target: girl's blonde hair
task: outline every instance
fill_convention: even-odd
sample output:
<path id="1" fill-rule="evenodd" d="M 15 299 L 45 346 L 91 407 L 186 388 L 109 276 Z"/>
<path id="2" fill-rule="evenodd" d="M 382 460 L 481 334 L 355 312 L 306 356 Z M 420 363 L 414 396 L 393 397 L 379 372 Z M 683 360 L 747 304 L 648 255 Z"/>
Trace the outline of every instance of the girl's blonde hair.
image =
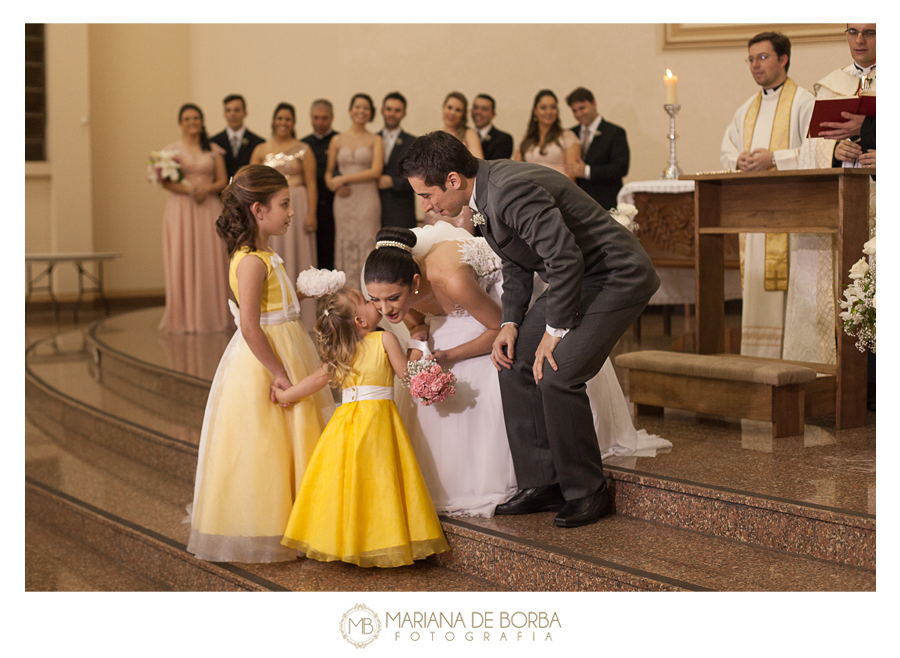
<path id="1" fill-rule="evenodd" d="M 353 288 L 343 287 L 322 299 L 319 305 L 318 316 L 315 329 L 319 346 L 320 359 L 329 366 L 331 371 L 331 385 L 340 386 L 354 372 L 353 365 L 362 337 L 358 332 L 356 326 L 357 306 L 364 298 L 361 292 Z"/>

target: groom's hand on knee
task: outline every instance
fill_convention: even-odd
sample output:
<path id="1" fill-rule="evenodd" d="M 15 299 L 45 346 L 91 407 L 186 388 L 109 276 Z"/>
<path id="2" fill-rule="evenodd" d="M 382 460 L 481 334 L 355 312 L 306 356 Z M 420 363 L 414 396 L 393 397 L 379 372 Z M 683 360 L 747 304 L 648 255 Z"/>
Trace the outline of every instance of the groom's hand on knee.
<path id="1" fill-rule="evenodd" d="M 515 354 L 514 352 L 516 339 L 518 335 L 517 326 L 512 323 L 507 323 L 501 327 L 500 331 L 492 344 L 491 359 L 496 369 L 500 371 L 502 367 L 510 369 L 513 363 Z"/>
<path id="2" fill-rule="evenodd" d="M 554 349 L 561 339 L 553 336 L 545 331 L 538 347 L 535 353 L 535 358 L 533 366 L 533 373 L 536 385 L 543 377 L 543 369 L 544 359 L 546 359 L 555 372 L 558 368 L 553 355 Z"/>

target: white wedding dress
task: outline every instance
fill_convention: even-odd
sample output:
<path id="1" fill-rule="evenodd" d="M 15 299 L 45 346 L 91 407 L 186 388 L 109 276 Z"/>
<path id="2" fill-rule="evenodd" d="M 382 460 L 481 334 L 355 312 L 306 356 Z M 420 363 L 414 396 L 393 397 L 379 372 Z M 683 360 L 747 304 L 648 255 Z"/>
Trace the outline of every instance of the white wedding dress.
<path id="1" fill-rule="evenodd" d="M 451 368 L 457 379 L 456 394 L 444 401 L 427 407 L 413 401 L 406 387 L 395 384 L 395 400 L 406 427 L 437 511 L 447 515 L 492 517 L 496 506 L 510 499 L 517 490 L 514 468 L 508 444 L 497 372 L 488 354 L 455 363 Z M 634 428 L 629 408 L 611 363 L 608 358 L 598 375 L 586 384 L 603 458 L 614 456 L 651 457 L 671 449 L 670 441 Z M 474 238 L 464 230 L 442 221 L 434 225 L 413 229 L 418 239 L 412 255 L 422 257 L 437 243 L 452 239 L 459 242 L 462 261 L 472 266 L 480 283 L 499 304 L 502 290 L 501 261 L 482 238 Z M 479 336 L 486 327 L 458 306 L 450 316 L 426 316 L 429 333 L 428 345 L 432 351 L 449 349 Z M 391 325 L 385 321 L 381 325 L 397 334 L 403 346 L 410 337 L 404 324 Z M 546 286 L 536 277 L 535 298 Z"/>

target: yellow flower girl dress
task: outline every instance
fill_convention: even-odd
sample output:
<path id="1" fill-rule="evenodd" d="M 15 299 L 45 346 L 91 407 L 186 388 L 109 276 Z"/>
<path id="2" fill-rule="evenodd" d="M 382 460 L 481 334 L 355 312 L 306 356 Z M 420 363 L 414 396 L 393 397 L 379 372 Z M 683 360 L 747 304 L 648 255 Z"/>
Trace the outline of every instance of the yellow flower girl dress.
<path id="1" fill-rule="evenodd" d="M 269 400 L 273 377 L 251 351 L 238 328 L 220 361 L 209 395 L 201 433 L 188 551 L 205 560 L 257 563 L 297 559 L 297 553 L 280 544 L 296 493 L 321 432 L 335 407 L 328 387 L 285 409 Z M 259 257 L 268 269 L 262 292 L 260 324 L 276 354 L 280 357 L 290 380 L 295 383 L 317 370 L 320 364 L 315 347 L 299 318 L 299 301 L 278 255 L 270 251 L 251 251 L 245 246 L 232 256 L 229 271 L 230 285 L 238 301 L 237 266 L 244 257 Z M 238 309 L 230 302 L 234 316 L 239 325 Z"/>
<path id="2" fill-rule="evenodd" d="M 306 557 L 322 561 L 342 561 L 365 567 L 397 567 L 449 549 L 406 431 L 393 400 L 393 370 L 382 343 L 382 331 L 372 331 L 363 338 L 353 365 L 354 372 L 344 381 L 343 399 L 321 437 L 309 464 L 284 534 L 283 544 L 306 553 Z"/>

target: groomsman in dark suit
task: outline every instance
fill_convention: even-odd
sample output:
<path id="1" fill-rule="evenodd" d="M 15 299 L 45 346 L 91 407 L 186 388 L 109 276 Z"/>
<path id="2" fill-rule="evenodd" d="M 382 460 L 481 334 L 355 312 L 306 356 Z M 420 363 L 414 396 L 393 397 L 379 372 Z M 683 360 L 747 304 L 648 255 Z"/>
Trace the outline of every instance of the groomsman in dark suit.
<path id="1" fill-rule="evenodd" d="M 227 126 L 223 131 L 213 136 L 210 141 L 216 143 L 225 150 L 225 162 L 227 174 L 229 181 L 241 167 L 249 164 L 251 155 L 255 147 L 265 141 L 263 138 L 253 133 L 243 125 L 247 114 L 244 97 L 235 93 L 226 97 L 223 102 L 224 108 L 224 116 Z"/>
<path id="2" fill-rule="evenodd" d="M 492 346 L 491 358 L 500 373 L 501 400 L 519 491 L 510 501 L 497 506 L 496 514 L 523 514 L 556 511 L 555 526 L 569 528 L 593 523 L 612 511 L 612 495 L 602 468 L 602 459 L 585 384 L 598 373 L 619 338 L 640 314 L 660 283 L 651 260 L 634 235 L 564 175 L 546 166 L 504 159 L 491 161 L 476 159 L 457 138 L 439 130 L 417 138 L 401 163 L 401 172 L 408 177 L 425 210 L 456 218 L 465 206 L 473 209 L 473 222 L 502 261 L 503 284 L 501 326 Z M 549 287 L 529 308 L 536 272 Z"/>
<path id="3" fill-rule="evenodd" d="M 582 159 L 576 166 L 577 184 L 583 189 L 605 209 L 614 208 L 617 204 L 617 195 L 623 185 L 623 178 L 629 170 L 630 154 L 625 130 L 619 126 L 605 120 L 599 115 L 593 93 L 582 87 L 578 87 L 565 99 L 579 124 L 571 129 L 580 138 L 582 146 Z"/>
<path id="4" fill-rule="evenodd" d="M 400 124 L 406 113 L 406 98 L 397 91 L 385 95 L 381 110 L 384 121 L 384 127 L 381 132 L 384 144 L 384 168 L 378 184 L 381 201 L 381 226 L 393 226 L 411 228 L 416 227 L 415 195 L 407 179 L 399 174 L 399 163 L 416 137 L 403 131 Z"/>
<path id="5" fill-rule="evenodd" d="M 513 149 L 513 139 L 511 135 L 494 127 L 492 123 L 495 116 L 495 100 L 487 94 L 480 94 L 473 99 L 471 114 L 475 128 L 480 137 L 485 160 L 507 159 L 512 157 Z"/>
<path id="6" fill-rule="evenodd" d="M 317 229 L 316 234 L 318 267 L 322 269 L 334 269 L 334 242 L 335 232 L 333 208 L 334 194 L 325 184 L 324 178 L 327 164 L 330 140 L 338 133 L 331 128 L 333 117 L 333 106 L 329 100 L 319 99 L 312 102 L 310 115 L 313 132 L 300 140 L 309 145 L 316 159 L 316 179 L 318 199 L 317 208 Z"/>

